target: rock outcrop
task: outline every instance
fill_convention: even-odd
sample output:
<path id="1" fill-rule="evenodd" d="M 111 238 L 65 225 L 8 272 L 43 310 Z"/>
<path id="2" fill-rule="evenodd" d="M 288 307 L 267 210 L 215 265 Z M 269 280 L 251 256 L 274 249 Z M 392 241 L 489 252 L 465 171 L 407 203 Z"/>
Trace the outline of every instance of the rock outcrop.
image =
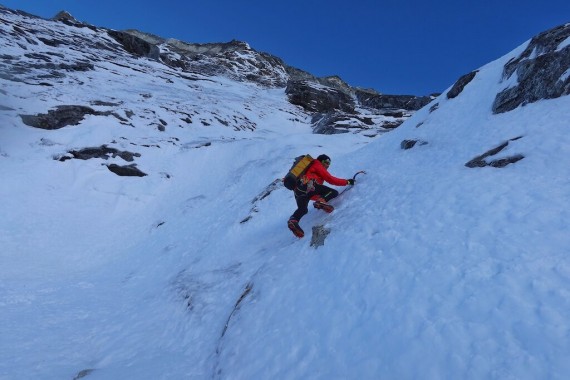
<path id="1" fill-rule="evenodd" d="M 551 99 L 570 94 L 570 22 L 540 34 L 533 38 L 523 52 L 517 57 L 508 62 L 505 66 L 503 72 L 503 81 L 511 80 L 512 75 L 516 75 L 516 84 L 507 88 L 496 96 L 493 106 L 493 112 L 496 114 L 510 111 L 518 107 L 544 99 Z"/>
<path id="2" fill-rule="evenodd" d="M 519 140 L 523 136 L 519 136 L 502 143 L 496 147 L 491 149 L 484 153 L 474 158 L 465 164 L 466 167 L 472 168 L 483 167 L 488 166 L 498 168 L 502 168 L 510 164 L 518 162 L 524 158 L 524 154 L 517 154 L 511 155 L 504 157 L 499 157 L 492 159 L 488 160 L 489 157 L 495 156 L 506 148 L 513 141 Z"/>
<path id="3" fill-rule="evenodd" d="M 330 112 L 335 110 L 354 113 L 355 102 L 348 94 L 335 88 L 323 86 L 317 83 L 306 81 L 301 81 L 289 80 L 285 91 L 288 96 L 291 103 L 300 106 L 309 112 L 316 113 Z"/>
<path id="4" fill-rule="evenodd" d="M 448 99 L 452 99 L 458 96 L 464 89 L 475 77 L 478 71 L 476 70 L 472 72 L 471 72 L 460 77 L 452 87 L 447 93 L 446 95 Z"/>
<path id="5" fill-rule="evenodd" d="M 51 130 L 59 129 L 68 126 L 77 125 L 84 119 L 85 115 L 94 115 L 98 113 L 90 107 L 74 105 L 62 105 L 57 107 L 53 110 L 49 110 L 47 114 L 29 115 L 20 115 L 24 124 L 37 128 Z"/>
<path id="6" fill-rule="evenodd" d="M 126 51 L 133 54 L 137 56 L 146 57 L 156 60 L 159 60 L 160 56 L 160 49 L 155 45 L 149 43 L 143 39 L 128 33 L 119 31 L 112 30 L 108 30 L 107 33 L 114 39 L 121 44 Z"/>
<path id="7" fill-rule="evenodd" d="M 380 94 L 373 90 L 355 89 L 355 97 L 362 106 L 387 112 L 400 110 L 401 111 L 416 111 L 423 107 L 433 100 L 433 98 L 438 95 L 436 94 L 429 96 L 399 95 L 392 95 Z"/>

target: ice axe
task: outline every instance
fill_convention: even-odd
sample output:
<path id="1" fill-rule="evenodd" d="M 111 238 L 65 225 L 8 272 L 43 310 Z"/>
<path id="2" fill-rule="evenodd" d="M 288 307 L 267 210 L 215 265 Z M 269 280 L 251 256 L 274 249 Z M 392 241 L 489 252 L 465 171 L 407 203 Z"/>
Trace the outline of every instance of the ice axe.
<path id="1" fill-rule="evenodd" d="M 354 181 L 358 175 L 361 174 L 365 174 L 367 173 L 363 170 L 356 172 L 352 178 Z M 344 193 L 346 191 L 354 186 L 355 185 L 351 185 L 346 187 L 338 194 L 340 195 Z"/>
<path id="2" fill-rule="evenodd" d="M 356 172 L 352 179 L 355 180 L 358 175 L 361 174 L 365 174 L 367 173 L 363 170 Z"/>

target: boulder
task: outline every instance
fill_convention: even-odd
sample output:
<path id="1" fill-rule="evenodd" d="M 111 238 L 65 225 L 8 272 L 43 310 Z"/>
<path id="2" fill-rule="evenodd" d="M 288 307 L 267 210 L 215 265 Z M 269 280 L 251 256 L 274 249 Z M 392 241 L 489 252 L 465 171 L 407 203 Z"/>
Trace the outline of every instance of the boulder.
<path id="1" fill-rule="evenodd" d="M 138 169 L 135 164 L 126 165 L 122 166 L 115 164 L 111 164 L 106 167 L 112 172 L 120 176 L 133 176 L 142 177 L 147 175 L 147 174 Z"/>

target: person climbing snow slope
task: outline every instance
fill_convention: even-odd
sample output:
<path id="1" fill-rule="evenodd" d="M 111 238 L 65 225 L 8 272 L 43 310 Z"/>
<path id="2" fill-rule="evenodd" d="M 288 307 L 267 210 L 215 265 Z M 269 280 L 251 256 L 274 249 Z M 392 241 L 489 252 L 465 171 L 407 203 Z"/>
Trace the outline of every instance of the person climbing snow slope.
<path id="1" fill-rule="evenodd" d="M 300 238 L 304 237 L 304 232 L 299 224 L 300 219 L 308 212 L 308 205 L 311 199 L 314 201 L 313 206 L 330 214 L 335 208 L 327 202 L 339 195 L 338 191 L 322 184 L 325 182 L 337 186 L 341 186 L 354 185 L 354 179 L 343 179 L 332 176 L 328 171 L 331 161 L 327 155 L 322 154 L 313 160 L 304 175 L 298 180 L 294 190 L 294 194 L 297 205 L 297 209 L 291 216 L 288 221 L 288 228 L 292 231 L 294 235 Z"/>

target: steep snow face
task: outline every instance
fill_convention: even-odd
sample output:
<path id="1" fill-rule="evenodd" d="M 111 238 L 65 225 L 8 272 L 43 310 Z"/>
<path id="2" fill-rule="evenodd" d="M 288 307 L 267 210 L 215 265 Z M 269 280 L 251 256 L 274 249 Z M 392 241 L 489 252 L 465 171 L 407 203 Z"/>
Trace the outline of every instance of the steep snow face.
<path id="1" fill-rule="evenodd" d="M 26 59 L 21 71 L 1 76 L 0 181 L 0 309 L 0 378 L 178 379 L 329 378 L 470 378 L 563 379 L 569 376 L 570 331 L 569 262 L 570 173 L 569 96 L 540 101 L 495 116 L 491 108 L 496 95 L 513 83 L 501 83 L 503 67 L 525 50 L 527 44 L 480 69 L 453 99 L 444 93 L 395 130 L 374 140 L 357 134 L 312 135 L 309 116 L 287 102 L 283 89 L 270 89 L 221 77 L 185 73 L 126 53 L 114 41 L 91 29 L 59 24 L 45 32 L 80 33 L 98 44 L 108 44 L 119 61 L 96 60 L 86 71 L 69 69 L 64 76 L 49 77 L 52 67 L 38 56 L 37 48 L 52 59 L 63 52 L 39 44 L 44 35 L 29 36 L 24 25 L 2 22 L 3 68 L 14 70 Z M 286 221 L 296 206 L 291 194 L 279 182 L 295 155 L 327 153 L 332 159 L 331 173 L 343 178 L 365 169 L 356 186 L 332 201 L 337 210 L 329 215 L 313 209 L 300 221 L 308 236 L 299 241 L 286 229 Z M 44 114 L 60 105 L 81 105 L 93 110 L 79 115 L 57 114 L 66 125 L 54 131 L 27 126 L 20 115 Z M 121 177 L 108 170 L 109 165 L 136 165 L 146 177 Z M 86 51 L 60 45 L 66 51 L 59 63 L 77 67 Z M 331 230 L 322 247 L 311 247 L 310 234 L 315 225 Z M 83 148 L 97 148 L 91 159 L 72 158 L 89 154 Z M 30 18 L 39 30 L 45 21 Z"/>
<path id="2" fill-rule="evenodd" d="M 341 173 L 356 168 L 367 170 L 355 188 L 333 203 L 338 207 L 332 217 L 311 214 L 300 223 L 304 229 L 319 224 L 331 230 L 323 247 L 312 249 L 308 241 L 294 243 L 287 258 L 278 257 L 277 263 L 256 274 L 250 304 L 241 307 L 239 315 L 225 334 L 219 361 L 226 377 L 345 378 L 565 378 L 570 372 L 566 358 L 570 351 L 570 299 L 569 295 L 570 263 L 568 258 L 570 203 L 569 133 L 570 97 L 535 102 L 501 115 L 492 115 L 492 105 L 496 94 L 505 88 L 501 81 L 504 64 L 519 56 L 527 44 L 480 69 L 455 99 L 443 95 L 410 118 L 404 125 L 373 143 L 341 159 Z M 523 156 L 505 167 L 466 167 L 467 162 L 490 151 L 482 160 L 488 163 Z M 417 142 L 410 150 L 402 150 L 404 140 Z M 493 149 L 508 142 L 502 151 Z"/>

